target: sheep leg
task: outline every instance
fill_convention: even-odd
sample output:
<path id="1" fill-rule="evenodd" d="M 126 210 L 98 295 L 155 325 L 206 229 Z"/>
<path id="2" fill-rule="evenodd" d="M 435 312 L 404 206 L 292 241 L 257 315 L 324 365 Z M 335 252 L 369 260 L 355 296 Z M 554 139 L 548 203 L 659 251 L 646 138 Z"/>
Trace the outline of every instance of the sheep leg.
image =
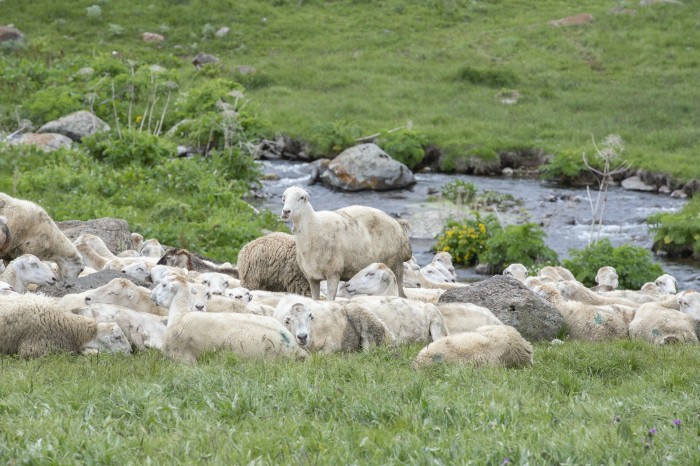
<path id="1" fill-rule="evenodd" d="M 396 266 L 392 270 L 396 276 L 398 287 L 398 291 L 399 297 L 406 298 L 407 297 L 403 288 L 403 261 Z"/>
<path id="2" fill-rule="evenodd" d="M 311 295 L 312 299 L 317 300 L 321 299 L 320 298 L 320 280 L 316 280 L 308 279 L 311 291 Z"/>
<path id="3" fill-rule="evenodd" d="M 340 278 L 339 276 L 328 276 L 327 279 L 327 300 L 331 301 L 335 300 L 338 289 Z"/>

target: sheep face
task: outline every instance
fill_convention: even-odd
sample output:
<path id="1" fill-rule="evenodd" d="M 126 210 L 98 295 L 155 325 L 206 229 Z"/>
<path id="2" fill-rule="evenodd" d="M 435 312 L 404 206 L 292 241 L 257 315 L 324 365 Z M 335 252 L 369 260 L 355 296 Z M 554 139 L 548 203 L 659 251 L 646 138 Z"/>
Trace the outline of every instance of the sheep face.
<path id="1" fill-rule="evenodd" d="M 238 299 L 244 302 L 244 303 L 248 303 L 252 301 L 252 295 L 249 289 L 244 287 L 239 287 L 235 288 L 230 288 L 226 289 L 224 295 L 230 298 L 234 299 Z"/>
<path id="2" fill-rule="evenodd" d="M 385 264 L 379 263 L 375 263 L 368 266 L 353 276 L 345 285 L 346 290 L 349 296 L 353 296 L 358 294 L 375 295 L 382 294 L 385 290 L 391 286 L 392 282 L 388 268 Z"/>
<path id="3" fill-rule="evenodd" d="M 432 262 L 439 264 L 444 267 L 452 278 L 456 279 L 456 272 L 452 262 L 452 258 L 449 252 L 441 251 L 437 252 Z"/>
<path id="4" fill-rule="evenodd" d="M 605 285 L 609 286 L 613 289 L 617 289 L 618 285 L 618 275 L 613 267 L 606 266 L 599 269 L 595 278 L 596 283 L 600 285 Z"/>
<path id="5" fill-rule="evenodd" d="M 213 295 L 217 295 L 222 296 L 225 290 L 229 287 L 230 283 L 230 276 L 226 274 L 215 272 L 205 272 L 200 275 L 199 279 L 202 284 L 206 286 L 209 292 Z"/>
<path id="6" fill-rule="evenodd" d="M 123 353 L 128 354 L 132 352 L 132 347 L 120 326 L 116 323 L 112 322 L 101 322 L 97 324 L 97 336 L 85 344 L 81 351 L 82 353 L 97 352 Z"/>
<path id="7" fill-rule="evenodd" d="M 174 280 L 173 281 L 163 280 L 160 284 L 153 288 L 150 294 L 150 299 L 158 305 L 166 308 L 170 308 L 175 296 L 179 290 L 178 282 Z"/>
<path id="8" fill-rule="evenodd" d="M 84 298 L 87 305 L 94 303 L 114 304 L 126 307 L 132 307 L 132 305 L 139 302 L 140 298 L 140 294 L 134 288 L 135 285 L 127 279 L 116 278 L 105 285 L 95 289 Z"/>
<path id="9" fill-rule="evenodd" d="M 62 279 L 78 277 L 85 267 L 83 260 L 77 253 L 75 256 L 67 257 L 56 257 L 49 259 L 57 263 L 60 273 L 60 278 Z"/>
<path id="10" fill-rule="evenodd" d="M 26 254 L 21 256 L 14 261 L 18 276 L 24 285 L 31 284 L 46 284 L 50 285 L 56 283 L 57 279 L 54 273 L 48 264 L 39 260 L 36 256 L 30 254 Z"/>
<path id="11" fill-rule="evenodd" d="M 409 262 L 404 262 L 403 265 L 404 274 L 402 279 L 404 288 L 420 288 L 421 284 L 420 279 L 418 275 L 420 272 L 413 268 Z"/>
<path id="12" fill-rule="evenodd" d="M 143 244 L 140 250 L 141 256 L 158 258 L 162 257 L 165 253 L 164 249 L 160 243 L 157 239 L 147 239 Z"/>
<path id="13" fill-rule="evenodd" d="M 309 202 L 309 195 L 304 189 L 297 187 L 291 187 L 286 189 L 282 197 L 283 205 L 282 211 L 280 217 L 283 220 L 294 219 L 298 212 L 306 206 Z"/>
<path id="14" fill-rule="evenodd" d="M 663 274 L 656 279 L 655 283 L 660 289 L 662 293 L 675 294 L 677 289 L 677 283 L 676 279 L 672 276 L 668 274 Z"/>
<path id="15" fill-rule="evenodd" d="M 198 312 L 207 312 L 207 302 L 211 295 L 207 289 L 206 285 L 198 284 L 192 284 L 189 286 L 191 295 L 190 304 L 190 310 Z"/>
<path id="16" fill-rule="evenodd" d="M 314 313 L 301 303 L 296 303 L 289 309 L 284 318 L 283 325 L 294 335 L 297 342 L 301 347 L 306 348 L 311 345 L 312 339 L 311 331 L 312 322 L 315 318 Z"/>
<path id="17" fill-rule="evenodd" d="M 448 283 L 449 281 L 445 275 L 431 263 L 424 267 L 420 270 L 427 279 L 433 282 L 440 283 Z"/>
<path id="18" fill-rule="evenodd" d="M 124 267 L 121 272 L 132 277 L 145 281 L 150 281 L 150 273 L 148 269 L 147 265 L 145 261 L 136 261 Z"/>
<path id="19" fill-rule="evenodd" d="M 693 290 L 687 290 L 680 293 L 679 294 L 676 299 L 680 306 L 680 311 L 684 313 L 689 315 L 695 319 L 700 321 L 700 293 Z"/>
<path id="20" fill-rule="evenodd" d="M 10 296 L 19 295 L 10 284 L 6 283 L 7 282 L 0 281 L 0 296 Z"/>
<path id="21" fill-rule="evenodd" d="M 501 273 L 505 276 L 509 276 L 523 283 L 527 276 L 527 268 L 523 264 L 517 263 L 512 263 Z"/>

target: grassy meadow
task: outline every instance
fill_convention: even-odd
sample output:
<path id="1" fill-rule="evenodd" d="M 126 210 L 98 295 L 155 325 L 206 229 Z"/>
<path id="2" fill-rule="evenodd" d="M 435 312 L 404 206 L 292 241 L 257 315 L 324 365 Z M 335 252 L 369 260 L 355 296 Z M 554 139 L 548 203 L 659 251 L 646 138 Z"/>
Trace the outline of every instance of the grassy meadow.
<path id="1" fill-rule="evenodd" d="M 700 10 L 691 2 L 639 6 L 638 2 L 546 0 L 526 3 L 509 0 L 262 0 L 148 0 L 0 0 L 0 24 L 12 23 L 27 36 L 23 45 L 0 45 L 0 133 L 13 132 L 25 117 L 36 127 L 71 110 L 91 109 L 122 131 L 147 114 L 152 64 L 166 68 L 163 80 L 180 95 L 166 106 L 166 90 L 159 97 L 156 115 L 164 114 L 164 132 L 185 116 L 212 115 L 213 102 L 235 81 L 246 96 L 238 148 L 200 160 L 163 157 L 161 153 L 179 141 L 161 141 L 140 133 L 106 143 L 104 152 L 58 151 L 51 154 L 0 145 L 0 191 L 40 203 L 57 221 L 115 216 L 127 220 L 132 230 L 219 260 L 235 261 L 240 247 L 266 230 L 284 230 L 275 213 L 256 213 L 243 201 L 260 174 L 242 148 L 248 139 L 284 134 L 322 146 L 399 127 L 409 128 L 443 151 L 443 169 L 457 166 L 470 156 L 491 157 L 501 151 L 541 149 L 553 154 L 593 152 L 593 143 L 614 132 L 626 141 L 623 157 L 639 168 L 671 174 L 679 180 L 700 179 L 700 165 L 694 162 L 700 137 L 700 90 L 698 86 Z M 133 355 L 53 356 L 30 360 L 0 356 L 0 464 L 9 464 L 531 464 L 698 464 L 700 428 L 700 346 L 655 347 L 632 341 L 593 344 L 568 341 L 563 345 L 536 344 L 534 367 L 520 370 L 441 367 L 415 373 L 409 366 L 419 347 L 312 358 L 304 362 L 242 362 L 230 354 L 211 354 L 194 366 L 178 365 L 154 350 Z M 593 24 L 556 28 L 547 22 L 586 11 L 595 17 Z M 199 51 L 217 55 L 221 64 L 197 70 L 190 62 Z M 142 32 L 163 33 L 164 42 L 143 42 Z M 500 99 L 518 93 L 517 104 L 506 105 Z M 231 32 L 220 38 L 214 33 L 225 25 Z M 79 75 L 83 67 L 94 67 L 95 75 Z M 635 12 L 615 14 L 619 6 Z"/>
<path id="2" fill-rule="evenodd" d="M 63 66 L 73 71 L 117 50 L 125 60 L 190 70 L 190 60 L 201 50 L 221 58 L 221 74 L 243 84 L 268 134 L 283 133 L 309 141 L 332 137 L 334 131 L 362 137 L 405 125 L 422 134 L 445 152 L 444 168 L 454 167 L 468 155 L 491 156 L 500 151 L 539 148 L 554 154 L 566 151 L 594 153 L 592 137 L 599 141 L 612 132 L 626 140 L 624 157 L 640 168 L 672 174 L 680 180 L 700 178 L 700 169 L 694 161 L 700 136 L 700 114 L 694 109 L 700 93 L 695 83 L 700 63 L 700 51 L 694 44 L 700 25 L 700 14 L 691 2 L 651 4 L 598 0 L 584 4 L 562 0 L 547 0 L 525 5 L 516 1 L 447 0 L 323 1 L 319 0 L 225 1 L 154 0 L 137 4 L 123 0 L 34 1 L 6 0 L 0 3 L 0 13 L 5 23 L 13 23 L 28 36 L 25 50 L 4 55 L 5 77 L 0 79 L 0 120 L 7 127 L 28 109 L 14 110 L 38 89 L 32 89 L 33 80 L 42 79 L 44 88 L 60 84 L 36 75 L 51 74 Z M 593 24 L 555 28 L 547 22 L 584 12 L 594 15 Z M 141 32 L 163 33 L 164 42 L 143 42 Z M 520 96 L 515 105 L 503 105 L 500 98 L 516 91 Z M 231 30 L 221 39 L 214 34 L 222 26 Z M 247 73 L 240 67 L 253 67 L 255 72 Z"/>
<path id="3" fill-rule="evenodd" d="M 568 342 L 563 345 L 536 344 L 534 367 L 517 370 L 441 366 L 415 373 L 409 366 L 419 348 L 408 346 L 395 351 L 380 348 L 364 353 L 313 357 L 305 362 L 243 362 L 228 354 L 211 354 L 195 366 L 175 364 L 154 350 L 130 356 L 79 356 L 59 355 L 27 361 L 4 356 L 0 361 L 0 462 L 4 464 L 469 464 L 481 465 L 520 464 L 697 464 L 700 429 L 700 346 L 653 347 L 640 342 L 622 341 L 607 343 Z"/>

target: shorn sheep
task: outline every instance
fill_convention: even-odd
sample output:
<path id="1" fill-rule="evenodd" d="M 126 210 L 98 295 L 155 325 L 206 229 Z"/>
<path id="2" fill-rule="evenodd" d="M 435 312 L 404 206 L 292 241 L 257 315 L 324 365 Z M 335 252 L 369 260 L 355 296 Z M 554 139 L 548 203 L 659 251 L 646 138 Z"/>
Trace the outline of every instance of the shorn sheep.
<path id="1" fill-rule="evenodd" d="M 352 352 L 362 350 L 367 350 L 375 346 L 396 344 L 396 338 L 384 323 L 377 317 L 360 304 L 348 301 L 327 302 L 315 301 L 305 297 L 297 296 L 286 299 L 279 303 L 274 315 L 295 337 L 298 344 L 311 352 L 317 352 L 328 354 L 339 352 Z"/>
<path id="2" fill-rule="evenodd" d="M 474 332 L 466 332 L 448 336 L 431 343 L 421 350 L 413 361 L 412 368 L 417 369 L 432 365 L 445 363 L 456 364 L 467 364 L 475 366 L 500 366 L 508 368 L 516 368 L 533 365 L 533 349 L 530 343 L 524 339 L 514 327 L 503 325 L 488 325 L 477 328 Z"/>
<path id="3" fill-rule="evenodd" d="M 42 296 L 30 295 L 19 295 L 0 301 L 0 354 L 17 354 L 23 357 L 39 357 L 54 352 L 65 351 L 75 353 L 80 353 L 88 342 L 96 338 L 98 334 L 98 326 L 94 319 L 63 312 L 56 307 L 54 300 Z"/>
<path id="4" fill-rule="evenodd" d="M 9 262 L 4 272 L 0 273 L 0 281 L 4 281 L 12 286 L 16 292 L 23 294 L 28 284 L 46 284 L 50 285 L 55 284 L 57 280 L 51 269 L 46 263 L 41 261 L 35 256 L 31 254 L 25 254 Z"/>
<path id="5" fill-rule="evenodd" d="M 364 206 L 351 206 L 333 211 L 315 211 L 310 202 L 309 194 L 301 187 L 290 187 L 284 191 L 281 219 L 292 221 L 296 246 L 297 260 L 302 271 L 309 282 L 312 298 L 318 300 L 320 296 L 320 281 L 328 280 L 328 300 L 335 300 L 339 281 L 349 279 L 361 269 L 374 262 L 384 262 L 395 274 L 400 284 L 403 279 L 403 262 L 411 259 L 412 253 L 408 233 L 409 225 L 400 222 L 380 210 Z M 405 296 L 401 286 L 400 295 Z"/>
<path id="6" fill-rule="evenodd" d="M 151 297 L 157 304 L 169 308 L 168 321 L 163 351 L 171 359 L 193 364 L 203 353 L 218 350 L 228 350 L 245 359 L 272 359 L 276 358 L 301 359 L 308 357 L 308 353 L 297 344 L 294 336 L 276 320 L 272 317 L 233 313 L 191 312 L 191 286 L 183 277 L 175 277 L 170 280 L 163 281 L 151 291 Z"/>
<path id="7" fill-rule="evenodd" d="M 297 261 L 295 237 L 286 233 L 276 232 L 256 239 L 248 243 L 240 250 L 237 263 L 241 286 L 253 290 L 261 290 L 292 293 L 300 295 L 311 296 L 311 289 L 309 283 L 301 270 Z"/>
<path id="8" fill-rule="evenodd" d="M 150 298 L 150 290 L 138 286 L 131 281 L 125 278 L 115 278 L 108 283 L 89 292 L 85 293 L 84 304 L 88 305 L 96 303 L 113 304 L 123 306 L 139 312 L 144 312 L 156 315 L 163 316 L 167 314 L 167 309 L 156 305 Z"/>
<path id="9" fill-rule="evenodd" d="M 0 215 L 6 219 L 6 225 L 11 237 L 11 243 L 0 258 L 10 260 L 25 254 L 32 254 L 43 260 L 53 261 L 58 265 L 62 279 L 77 277 L 83 270 L 84 264 L 75 246 L 59 228 L 45 210 L 33 202 L 14 198 L 0 191 Z"/>

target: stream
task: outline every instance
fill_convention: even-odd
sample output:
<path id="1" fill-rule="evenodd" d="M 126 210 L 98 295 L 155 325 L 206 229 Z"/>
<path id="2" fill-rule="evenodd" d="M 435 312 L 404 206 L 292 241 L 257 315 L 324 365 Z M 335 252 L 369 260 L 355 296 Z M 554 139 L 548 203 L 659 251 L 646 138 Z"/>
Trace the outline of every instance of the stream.
<path id="1" fill-rule="evenodd" d="M 480 191 L 491 191 L 512 195 L 519 203 L 510 207 L 502 205 L 496 213 L 503 224 L 534 222 L 540 224 L 546 233 L 546 244 L 557 252 L 561 261 L 569 256 L 569 250 L 585 248 L 592 236 L 608 237 L 615 247 L 627 243 L 650 249 L 652 238 L 646 224 L 647 217 L 656 212 L 674 212 L 680 210 L 687 201 L 659 194 L 626 190 L 619 186 L 609 187 L 602 228 L 598 234 L 598 228 L 592 229 L 592 208 L 586 188 L 569 188 L 534 179 L 502 177 L 487 177 L 426 172 L 415 174 L 417 183 L 410 188 L 390 191 L 343 192 L 331 189 L 320 183 L 309 184 L 310 164 L 285 161 L 260 161 L 265 178 L 262 182 L 262 196 L 251 203 L 256 207 L 268 209 L 275 213 L 281 211 L 283 191 L 289 186 L 298 185 L 308 190 L 314 210 L 333 210 L 353 204 L 366 205 L 380 209 L 395 217 L 408 220 L 412 227 L 411 242 L 416 259 L 421 266 L 430 262 L 434 254 L 430 251 L 436 242 L 436 237 L 448 218 L 458 219 L 468 215 L 470 209 L 456 206 L 435 196 L 445 184 L 457 179 L 471 183 Z M 655 256 L 666 272 L 678 279 L 679 289 L 700 289 L 700 264 L 688 261 L 671 261 L 663 257 Z M 459 281 L 479 281 L 489 276 L 475 274 L 474 268 L 459 266 L 457 272 Z M 594 203 L 598 195 L 597 186 L 591 186 L 590 195 Z"/>

